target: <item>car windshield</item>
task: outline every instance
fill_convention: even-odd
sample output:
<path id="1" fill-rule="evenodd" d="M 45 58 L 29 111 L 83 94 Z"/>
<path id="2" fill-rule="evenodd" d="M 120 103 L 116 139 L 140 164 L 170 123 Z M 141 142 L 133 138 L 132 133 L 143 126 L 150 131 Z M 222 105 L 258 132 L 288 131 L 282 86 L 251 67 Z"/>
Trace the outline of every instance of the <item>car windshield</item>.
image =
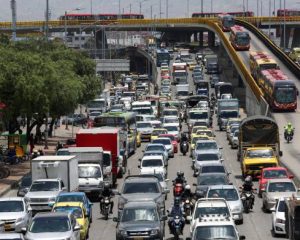
<path id="1" fill-rule="evenodd" d="M 239 130 L 239 126 L 233 126 L 232 128 L 231 126 L 230 132 L 233 133 L 238 130 Z"/>
<path id="2" fill-rule="evenodd" d="M 164 123 L 178 123 L 179 122 L 177 118 L 165 118 L 164 121 Z"/>
<path id="3" fill-rule="evenodd" d="M 274 157 L 274 153 L 272 149 L 258 149 L 254 150 L 250 150 L 246 152 L 248 153 L 245 155 L 249 158 L 270 158 Z"/>
<path id="4" fill-rule="evenodd" d="M 56 202 L 82 202 L 84 201 L 84 197 L 79 195 L 59 195 L 56 200 Z"/>
<path id="5" fill-rule="evenodd" d="M 221 206 L 215 207 L 217 206 L 212 206 L 210 207 L 206 206 L 204 207 L 197 207 L 194 218 L 197 218 L 201 215 L 213 214 L 222 215 L 230 215 L 228 208 L 225 206 Z"/>
<path id="6" fill-rule="evenodd" d="M 211 166 L 202 166 L 201 171 L 201 173 L 224 173 L 226 172 L 224 166 L 213 165 Z"/>
<path id="7" fill-rule="evenodd" d="M 144 156 L 163 156 L 163 153 L 161 152 L 148 152 L 144 153 Z"/>
<path id="8" fill-rule="evenodd" d="M 154 182 L 131 182 L 129 183 L 125 183 L 124 186 L 123 190 L 123 194 L 127 194 L 142 193 L 159 193 L 159 190 L 157 184 Z"/>
<path id="9" fill-rule="evenodd" d="M 125 208 L 122 215 L 121 222 L 143 221 L 158 221 L 158 214 L 156 210 L 152 208 Z"/>
<path id="10" fill-rule="evenodd" d="M 83 216 L 82 209 L 80 207 L 72 206 L 58 206 L 53 208 L 53 212 L 68 212 L 73 213 L 74 217 L 77 218 L 83 218 Z"/>
<path id="11" fill-rule="evenodd" d="M 204 130 L 208 128 L 206 127 L 204 128 L 200 126 L 196 127 L 197 126 L 193 127 L 192 132 L 193 133 L 195 133 L 199 130 L 203 129 Z"/>
<path id="12" fill-rule="evenodd" d="M 270 183 L 268 187 L 268 192 L 296 192 L 296 189 L 293 183 L 291 182 L 272 182 L 274 183 Z"/>
<path id="13" fill-rule="evenodd" d="M 206 112 L 190 112 L 189 114 L 189 118 L 192 119 L 207 119 L 208 117 L 208 113 Z"/>
<path id="14" fill-rule="evenodd" d="M 152 128 L 152 126 L 150 122 L 145 122 L 141 123 L 137 123 L 136 125 L 138 129 L 141 128 Z"/>
<path id="15" fill-rule="evenodd" d="M 221 175 L 222 176 L 214 175 L 208 175 L 210 176 L 203 175 L 199 175 L 199 177 L 197 179 L 198 185 L 225 185 L 227 181 L 226 182 L 225 176 Z"/>
<path id="16" fill-rule="evenodd" d="M 20 212 L 24 211 L 24 205 L 22 201 L 16 201 L 13 200 L 9 201 L 0 201 L 0 212 Z"/>
<path id="17" fill-rule="evenodd" d="M 178 131 L 178 128 L 175 126 L 164 126 L 165 129 L 167 129 L 167 131 Z"/>
<path id="18" fill-rule="evenodd" d="M 201 154 L 198 154 L 197 157 L 197 161 L 212 161 L 219 160 L 219 155 L 214 153 L 205 153 Z"/>
<path id="19" fill-rule="evenodd" d="M 165 116 L 177 116 L 178 114 L 177 110 L 166 110 L 168 111 L 164 111 L 163 114 Z"/>
<path id="20" fill-rule="evenodd" d="M 78 174 L 79 178 L 99 178 L 101 177 L 101 173 L 100 168 L 99 166 L 79 166 L 78 169 Z"/>
<path id="21" fill-rule="evenodd" d="M 152 159 L 146 159 L 148 160 L 143 160 L 142 163 L 142 167 L 159 167 L 163 166 L 162 161 L 160 159 L 156 159 L 150 160 Z"/>
<path id="22" fill-rule="evenodd" d="M 67 217 L 41 217 L 43 218 L 38 218 L 34 219 L 29 229 L 29 232 L 34 233 L 38 233 L 57 232 L 63 232 L 70 231 L 71 229 L 69 221 Z"/>
<path id="23" fill-rule="evenodd" d="M 196 144 L 197 141 L 202 140 L 208 140 L 208 136 L 202 136 L 200 137 L 194 137 L 192 140 L 192 144 Z"/>
<path id="24" fill-rule="evenodd" d="M 217 151 L 218 147 L 216 142 L 198 142 L 196 146 L 196 150 L 203 150 L 216 149 Z"/>
<path id="25" fill-rule="evenodd" d="M 148 145 L 146 149 L 146 151 L 165 151 L 165 150 L 164 146 L 160 145 L 149 145 L 151 146 Z"/>
<path id="26" fill-rule="evenodd" d="M 238 239 L 234 228 L 232 225 L 219 225 L 217 226 L 200 226 L 196 228 L 195 237 L 192 239 L 197 240 L 218 239 L 234 240 Z"/>
<path id="27" fill-rule="evenodd" d="M 285 170 L 264 170 L 263 175 L 264 178 L 269 178 L 267 179 L 271 178 L 269 179 L 274 178 L 288 178 L 287 171 Z"/>
<path id="28" fill-rule="evenodd" d="M 166 145 L 171 145 L 171 143 L 170 139 L 163 139 L 159 138 L 154 140 L 153 139 L 153 143 L 161 144 Z"/>
<path id="29" fill-rule="evenodd" d="M 59 182 L 57 181 L 38 181 L 33 183 L 30 189 L 30 192 L 47 191 L 58 191 L 59 189 Z"/>
<path id="30" fill-rule="evenodd" d="M 237 193 L 236 189 L 232 188 L 233 189 L 213 189 L 209 190 L 208 194 L 208 198 L 212 198 L 217 197 L 223 198 L 227 201 L 237 201 L 239 198 L 238 193 Z"/>
<path id="31" fill-rule="evenodd" d="M 233 118 L 238 117 L 238 112 L 236 111 L 224 111 L 220 113 L 220 118 Z"/>
<path id="32" fill-rule="evenodd" d="M 153 136 L 159 136 L 161 134 L 167 134 L 167 130 L 165 129 L 163 130 L 154 130 L 152 133 Z"/>
<path id="33" fill-rule="evenodd" d="M 210 137 L 213 137 L 213 135 L 212 131 L 206 130 L 201 130 L 201 129 L 197 131 L 196 134 L 199 135 L 206 135 Z"/>

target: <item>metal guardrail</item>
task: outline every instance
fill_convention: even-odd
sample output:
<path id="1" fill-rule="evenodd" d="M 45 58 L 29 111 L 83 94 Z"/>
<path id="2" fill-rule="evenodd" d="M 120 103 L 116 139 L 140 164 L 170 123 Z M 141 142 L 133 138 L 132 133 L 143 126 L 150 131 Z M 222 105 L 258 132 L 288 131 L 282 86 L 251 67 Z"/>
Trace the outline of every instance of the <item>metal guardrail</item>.
<path id="1" fill-rule="evenodd" d="M 213 21 L 217 18 L 172 18 L 170 19 L 131 19 L 109 20 L 97 20 L 99 21 L 91 20 L 66 20 L 68 21 L 60 20 L 53 20 L 48 22 L 49 27 L 64 27 L 65 23 L 67 26 L 90 25 L 136 25 L 159 24 L 202 24 L 208 21 Z M 255 25 L 260 24 L 263 22 L 280 22 L 284 21 L 284 17 L 237 17 L 236 20 L 242 20 L 246 21 Z M 21 22 L 17 22 L 17 28 L 28 27 L 44 27 L 47 23 L 44 21 L 23 21 Z M 286 22 L 300 22 L 300 17 L 290 17 L 286 16 L 285 19 Z M 0 22 L 0 28 L 12 28 L 12 22 Z"/>
<path id="2" fill-rule="evenodd" d="M 299 77 L 300 75 L 300 67 L 287 56 L 278 46 L 269 39 L 266 35 L 253 25 L 243 20 L 237 20 L 237 23 L 243 26 L 252 32 L 269 48 L 289 69 L 291 71 L 297 76 Z"/>

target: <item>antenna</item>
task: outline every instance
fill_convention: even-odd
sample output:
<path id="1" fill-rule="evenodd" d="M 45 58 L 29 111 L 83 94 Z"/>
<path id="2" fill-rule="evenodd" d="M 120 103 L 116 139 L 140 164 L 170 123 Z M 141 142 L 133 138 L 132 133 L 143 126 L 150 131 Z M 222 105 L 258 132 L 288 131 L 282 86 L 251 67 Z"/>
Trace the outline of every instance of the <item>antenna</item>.
<path id="1" fill-rule="evenodd" d="M 11 0 L 11 4 L 12 16 L 12 39 L 15 43 L 16 39 L 16 20 L 17 22 L 16 15 L 16 0 Z"/>

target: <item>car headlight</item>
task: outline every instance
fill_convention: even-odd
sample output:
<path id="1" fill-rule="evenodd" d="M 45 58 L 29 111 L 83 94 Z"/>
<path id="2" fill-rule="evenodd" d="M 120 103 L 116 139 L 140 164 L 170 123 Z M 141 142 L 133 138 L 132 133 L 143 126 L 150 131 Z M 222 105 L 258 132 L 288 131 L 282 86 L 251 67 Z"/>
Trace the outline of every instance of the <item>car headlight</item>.
<path id="1" fill-rule="evenodd" d="M 125 230 L 121 230 L 119 231 L 122 236 L 127 236 L 127 231 Z"/>
<path id="2" fill-rule="evenodd" d="M 155 229 L 151 230 L 150 234 L 153 235 L 158 235 L 159 234 L 159 230 L 158 229 Z"/>
<path id="3" fill-rule="evenodd" d="M 285 220 L 281 219 L 276 219 L 276 223 L 280 223 L 285 224 Z"/>
<path id="4" fill-rule="evenodd" d="M 50 202 L 55 202 L 56 201 L 56 197 L 52 197 L 47 200 Z"/>

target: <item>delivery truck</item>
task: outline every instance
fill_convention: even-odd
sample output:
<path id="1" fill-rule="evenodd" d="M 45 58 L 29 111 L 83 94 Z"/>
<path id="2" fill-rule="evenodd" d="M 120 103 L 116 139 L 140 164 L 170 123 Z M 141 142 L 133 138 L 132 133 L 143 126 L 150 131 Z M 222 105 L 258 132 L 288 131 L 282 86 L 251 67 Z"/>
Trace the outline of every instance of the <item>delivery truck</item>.
<path id="1" fill-rule="evenodd" d="M 65 191 L 78 191 L 79 182 L 78 177 L 78 159 L 74 156 L 71 155 L 67 156 L 42 156 L 32 159 L 31 169 L 32 177 L 32 184 L 24 198 L 28 201 L 34 212 L 35 211 L 40 211 L 51 210 L 49 203 L 55 202 L 57 196 L 60 192 Z"/>
<path id="2" fill-rule="evenodd" d="M 111 159 L 112 163 L 111 170 L 112 183 L 115 184 L 116 182 L 117 176 L 122 177 L 126 167 L 126 161 L 125 152 L 127 141 L 127 137 L 123 130 L 113 127 L 99 127 L 101 128 L 84 129 L 80 129 L 76 135 L 76 141 L 77 147 L 101 147 L 105 151 L 111 151 Z"/>

